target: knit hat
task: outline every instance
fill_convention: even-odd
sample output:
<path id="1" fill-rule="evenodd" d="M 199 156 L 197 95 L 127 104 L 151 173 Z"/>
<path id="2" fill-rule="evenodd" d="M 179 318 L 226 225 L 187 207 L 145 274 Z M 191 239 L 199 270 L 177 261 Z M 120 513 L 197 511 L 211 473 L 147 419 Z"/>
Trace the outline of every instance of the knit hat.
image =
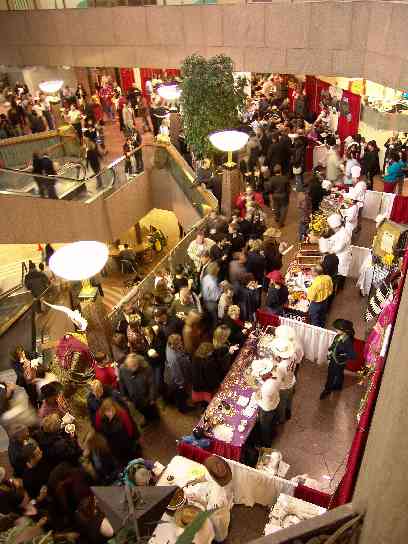
<path id="1" fill-rule="evenodd" d="M 279 284 L 284 284 L 284 278 L 282 274 L 279 270 L 274 270 L 267 274 L 266 277 L 273 282 Z"/>
<path id="2" fill-rule="evenodd" d="M 265 411 L 269 411 L 274 410 L 278 406 L 280 401 L 279 388 L 279 380 L 269 379 L 264 382 L 261 388 L 260 397 L 257 402 L 261 409 Z"/>
<path id="3" fill-rule="evenodd" d="M 271 343 L 271 350 L 274 355 L 279 357 L 282 359 L 290 359 L 295 354 L 295 350 L 294 346 L 292 342 L 286 339 L 280 338 L 275 338 Z"/>
<path id="4" fill-rule="evenodd" d="M 327 222 L 330 228 L 332 229 L 340 227 L 342 224 L 342 219 L 341 215 L 337 214 L 332 214 L 327 218 Z"/>

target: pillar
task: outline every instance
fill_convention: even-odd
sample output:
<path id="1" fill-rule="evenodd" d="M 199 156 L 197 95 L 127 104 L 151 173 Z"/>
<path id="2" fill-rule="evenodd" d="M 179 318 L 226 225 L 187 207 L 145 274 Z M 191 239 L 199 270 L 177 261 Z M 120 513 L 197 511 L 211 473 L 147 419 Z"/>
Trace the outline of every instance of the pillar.
<path id="1" fill-rule="evenodd" d="M 139 221 L 134 226 L 136 242 L 139 244 L 141 244 L 143 240 L 141 228 Z"/>
<path id="2" fill-rule="evenodd" d="M 406 281 L 390 346 L 376 406 L 353 498 L 353 506 L 360 511 L 365 511 L 364 522 L 359 544 L 407 543 L 408 527 L 407 505 L 408 501 L 407 470 L 408 466 L 408 412 L 407 408 L 408 388 L 408 371 L 406 349 L 406 341 L 408 326 L 408 281 Z"/>
<path id="3" fill-rule="evenodd" d="M 231 168 L 223 167 L 222 186 L 221 213 L 228 218 L 230 218 L 234 208 L 234 204 L 238 195 L 239 195 L 242 189 L 241 177 L 240 172 L 237 167 Z"/>
<path id="4" fill-rule="evenodd" d="M 178 143 L 179 141 L 179 136 L 182 129 L 181 117 L 180 113 L 176 112 L 171 112 L 170 115 L 170 126 L 169 130 L 170 134 L 170 140 L 173 145 L 178 149 L 179 145 Z"/>

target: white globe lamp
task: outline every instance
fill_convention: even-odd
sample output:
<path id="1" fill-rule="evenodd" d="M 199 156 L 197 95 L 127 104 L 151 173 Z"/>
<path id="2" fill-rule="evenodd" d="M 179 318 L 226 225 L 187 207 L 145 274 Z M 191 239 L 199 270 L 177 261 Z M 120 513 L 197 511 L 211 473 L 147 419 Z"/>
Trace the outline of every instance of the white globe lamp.
<path id="1" fill-rule="evenodd" d="M 64 246 L 59 249 L 51 256 L 49 266 L 55 275 L 64 279 L 71 281 L 82 281 L 83 287 L 82 292 L 84 295 L 93 293 L 94 289 L 91 285 L 90 278 L 100 272 L 105 265 L 107 261 L 109 253 L 108 248 L 105 244 L 95 241 L 79 241 Z"/>
<path id="2" fill-rule="evenodd" d="M 221 131 L 214 132 L 209 135 L 209 139 L 212 145 L 217 149 L 224 152 L 228 152 L 228 157 L 225 166 L 229 168 L 234 168 L 235 164 L 232 160 L 232 153 L 241 149 L 247 144 L 249 137 L 247 133 L 235 130 L 225 130 Z"/>

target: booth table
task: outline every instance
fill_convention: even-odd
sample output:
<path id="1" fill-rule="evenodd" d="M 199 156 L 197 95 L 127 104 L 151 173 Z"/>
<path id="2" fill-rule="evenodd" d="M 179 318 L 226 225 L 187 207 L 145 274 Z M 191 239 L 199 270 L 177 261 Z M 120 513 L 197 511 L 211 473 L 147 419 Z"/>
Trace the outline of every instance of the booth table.
<path id="1" fill-rule="evenodd" d="M 362 216 L 365 218 L 374 220 L 379 215 L 384 215 L 388 218 L 390 218 L 391 213 L 393 206 L 394 200 L 396 195 L 393 193 L 387 193 L 369 190 L 367 190 L 365 194 L 364 206 L 363 207 Z"/>
<path id="2" fill-rule="evenodd" d="M 297 487 L 296 483 L 273 475 L 265 471 L 255 469 L 232 460 L 226 459 L 231 469 L 232 475 L 232 484 L 234 499 L 234 504 L 241 504 L 251 507 L 255 504 L 260 504 L 264 506 L 272 506 L 276 501 L 281 492 L 293 496 Z M 209 477 L 208 472 L 204 465 L 181 456 L 175 456 L 169 463 L 156 485 L 177 485 L 183 488 L 188 482 L 201 477 Z M 167 478 L 170 476 L 175 477 L 170 483 Z"/>
<path id="3" fill-rule="evenodd" d="M 188 482 L 197 478 L 201 475 L 208 475 L 206 468 L 200 464 L 180 456 L 176 456 L 170 462 L 161 476 L 156 485 L 159 486 L 172 486 L 176 485 L 181 488 L 185 486 Z M 183 533 L 183 529 L 176 525 L 172 515 L 165 513 L 154 531 L 152 536 L 149 541 L 149 544 L 174 544 L 179 536 Z M 202 527 L 193 540 L 194 544 L 211 544 L 215 535 L 211 522 L 207 519 Z M 170 481 L 167 479 L 170 474 L 174 478 Z"/>
<path id="4" fill-rule="evenodd" d="M 316 505 L 283 493 L 280 494 L 269 515 L 269 519 L 264 531 L 265 535 L 271 534 L 279 531 L 292 525 L 311 518 L 324 514 L 326 509 Z"/>
<path id="5" fill-rule="evenodd" d="M 256 356 L 257 338 L 250 338 L 245 343 L 232 365 L 219 390 L 210 403 L 196 427 L 204 430 L 211 441 L 211 452 L 226 458 L 240 461 L 243 447 L 256 422 L 258 409 L 253 400 L 253 395 L 258 386 L 248 384 L 246 369 L 250 369 L 252 361 Z M 218 439 L 214 435 L 214 428 L 217 424 L 225 426 L 232 434 L 230 442 Z M 244 430 L 240 432 L 238 428 L 242 419 L 247 422 Z M 248 404 L 244 406 L 240 404 L 244 398 L 248 399 Z M 226 410 L 225 403 L 231 408 Z"/>

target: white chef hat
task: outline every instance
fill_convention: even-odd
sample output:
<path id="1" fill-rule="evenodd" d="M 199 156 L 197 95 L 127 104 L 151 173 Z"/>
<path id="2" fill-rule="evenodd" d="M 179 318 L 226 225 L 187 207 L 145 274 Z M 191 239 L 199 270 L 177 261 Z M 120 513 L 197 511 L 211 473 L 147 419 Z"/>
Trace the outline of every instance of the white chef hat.
<path id="1" fill-rule="evenodd" d="M 361 167 L 357 165 L 356 165 L 351 168 L 351 174 L 352 178 L 359 178 L 361 173 Z"/>
<path id="2" fill-rule="evenodd" d="M 340 227 L 342 223 L 342 218 L 340 214 L 332 214 L 327 218 L 327 222 L 330 228 L 332 229 Z"/>

